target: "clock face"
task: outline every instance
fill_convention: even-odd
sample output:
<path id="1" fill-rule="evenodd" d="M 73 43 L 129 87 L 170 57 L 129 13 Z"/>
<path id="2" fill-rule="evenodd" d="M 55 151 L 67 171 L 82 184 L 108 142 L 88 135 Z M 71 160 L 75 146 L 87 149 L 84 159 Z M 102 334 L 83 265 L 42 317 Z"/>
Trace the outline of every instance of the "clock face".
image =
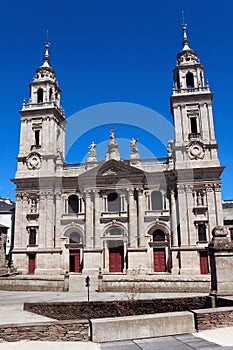
<path id="1" fill-rule="evenodd" d="M 188 148 L 187 146 L 188 154 L 189 158 L 192 159 L 203 159 L 205 154 L 205 152 L 203 144 L 199 142 L 194 142 L 190 144 L 189 144 Z"/>
<path id="2" fill-rule="evenodd" d="M 26 163 L 29 170 L 39 169 L 41 166 L 41 158 L 39 154 L 37 153 L 34 153 L 30 154 L 27 158 Z"/>

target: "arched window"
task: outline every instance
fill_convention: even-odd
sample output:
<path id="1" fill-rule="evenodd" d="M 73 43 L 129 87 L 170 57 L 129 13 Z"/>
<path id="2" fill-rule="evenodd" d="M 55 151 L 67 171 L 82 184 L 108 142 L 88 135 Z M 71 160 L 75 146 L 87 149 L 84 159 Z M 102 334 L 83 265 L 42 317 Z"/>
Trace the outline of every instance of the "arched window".
<path id="1" fill-rule="evenodd" d="M 120 197 L 117 193 L 113 192 L 115 193 L 110 193 L 107 198 L 108 202 L 108 211 L 111 212 L 120 212 L 121 208 L 120 203 Z"/>
<path id="2" fill-rule="evenodd" d="M 160 191 L 153 191 L 151 195 L 151 198 L 152 210 L 161 210 L 163 209 L 162 202 L 162 195 Z"/>
<path id="3" fill-rule="evenodd" d="M 194 81 L 193 74 L 190 72 L 189 71 L 186 75 L 186 84 L 187 88 L 194 88 Z"/>
<path id="4" fill-rule="evenodd" d="M 176 77 L 177 89 L 180 89 L 181 88 L 180 79 L 179 73 L 177 73 Z"/>
<path id="5" fill-rule="evenodd" d="M 37 91 L 37 103 L 42 103 L 43 101 L 43 89 L 41 88 L 40 87 Z"/>
<path id="6" fill-rule="evenodd" d="M 164 242 L 165 240 L 165 235 L 163 231 L 159 229 L 158 229 L 154 231 L 153 234 L 153 242 Z"/>
<path id="7" fill-rule="evenodd" d="M 53 94 L 52 88 L 50 88 L 49 93 L 49 101 L 51 101 L 52 97 L 52 92 Z"/>
<path id="8" fill-rule="evenodd" d="M 78 213 L 79 211 L 79 199 L 77 195 L 71 195 L 70 197 L 69 195 L 68 202 L 68 213 Z"/>
<path id="9" fill-rule="evenodd" d="M 117 227 L 112 227 L 114 228 L 109 229 L 109 235 L 114 236 L 118 236 L 123 234 L 121 233 L 123 233 L 121 228 Z"/>
<path id="10" fill-rule="evenodd" d="M 69 242 L 70 244 L 74 243 L 78 244 L 76 243 L 81 243 L 81 237 L 80 233 L 76 232 L 72 232 L 69 236 Z"/>

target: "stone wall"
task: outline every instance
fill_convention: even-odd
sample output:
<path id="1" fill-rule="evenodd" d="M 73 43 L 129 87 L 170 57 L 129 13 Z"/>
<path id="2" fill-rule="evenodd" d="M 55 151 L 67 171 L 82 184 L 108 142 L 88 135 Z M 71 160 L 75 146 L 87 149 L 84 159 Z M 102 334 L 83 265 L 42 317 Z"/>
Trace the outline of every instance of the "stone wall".
<path id="1" fill-rule="evenodd" d="M 13 342 L 27 340 L 36 341 L 40 340 L 41 341 L 88 341 L 88 336 L 89 320 L 78 320 L 74 321 L 65 321 L 47 322 L 43 322 L 31 324 L 0 325 L 0 341 L 4 341 Z"/>
<path id="2" fill-rule="evenodd" d="M 28 302 L 24 304 L 24 310 L 59 320 L 65 320 L 82 318 L 87 319 L 109 317 L 115 317 L 133 315 L 138 315 L 159 313 L 179 311 L 188 311 L 194 309 L 200 309 L 210 307 L 207 297 L 201 297 L 168 299 L 140 300 L 119 300 L 102 302 L 104 301 L 78 302 L 56 302 L 42 303 Z"/>
<path id="3" fill-rule="evenodd" d="M 208 330 L 217 328 L 233 326 L 233 307 L 220 307 L 218 308 L 214 308 L 202 310 L 195 310 L 193 311 L 195 319 L 195 328 L 198 330 Z"/>
<path id="4" fill-rule="evenodd" d="M 20 275 L 5 277 L 0 277 L 0 290 L 11 291 L 69 291 L 69 278 L 68 274 L 66 275 L 49 276 L 43 275 L 45 276 L 35 275 Z"/>
<path id="5" fill-rule="evenodd" d="M 100 275 L 98 281 L 98 292 L 122 292 L 151 293 L 172 292 L 177 293 L 177 292 L 200 293 L 209 293 L 211 284 L 210 281 L 210 275 L 192 276 L 179 275 L 175 276 L 171 275 L 161 276 L 156 275 L 150 276 L 138 276 L 134 277 L 124 276 L 116 276 Z"/>

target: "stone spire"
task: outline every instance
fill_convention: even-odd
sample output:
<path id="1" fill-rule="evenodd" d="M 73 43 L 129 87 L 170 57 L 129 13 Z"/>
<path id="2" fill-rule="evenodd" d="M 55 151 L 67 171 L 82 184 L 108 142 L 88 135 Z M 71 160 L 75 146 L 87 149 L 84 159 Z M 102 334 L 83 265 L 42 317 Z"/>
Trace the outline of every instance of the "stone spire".
<path id="1" fill-rule="evenodd" d="M 187 36 L 187 26 L 185 23 L 182 28 L 183 28 L 183 43 L 182 41 L 183 46 L 183 50 L 190 50 L 188 37 Z"/>
<path id="2" fill-rule="evenodd" d="M 183 47 L 181 51 L 177 54 L 177 66 L 180 65 L 191 65 L 195 64 L 200 63 L 195 50 L 191 49 L 189 46 L 189 42 L 187 34 L 187 25 L 185 24 L 184 23 L 182 27 L 183 31 L 183 39 L 182 43 Z"/>
<path id="3" fill-rule="evenodd" d="M 30 98 L 29 105 L 35 104 L 39 104 L 46 103 L 46 104 L 50 103 L 55 105 L 60 108 L 60 96 L 61 90 L 58 85 L 56 78 L 56 73 L 50 65 L 49 48 L 49 43 L 47 42 L 45 46 L 45 51 L 43 59 L 43 64 L 36 69 L 36 73 L 33 80 L 30 84 Z"/>
<path id="4" fill-rule="evenodd" d="M 43 64 L 41 67 L 44 67 L 51 68 L 49 65 L 50 61 L 49 54 L 49 50 L 48 52 L 49 48 L 49 43 L 47 42 L 45 46 L 45 54 L 43 60 L 44 63 Z"/>

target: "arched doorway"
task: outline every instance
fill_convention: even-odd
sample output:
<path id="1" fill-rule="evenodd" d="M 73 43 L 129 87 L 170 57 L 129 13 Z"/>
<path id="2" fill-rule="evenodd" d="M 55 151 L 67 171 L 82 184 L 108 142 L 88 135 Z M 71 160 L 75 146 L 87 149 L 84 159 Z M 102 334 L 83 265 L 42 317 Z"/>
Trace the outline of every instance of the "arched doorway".
<path id="1" fill-rule="evenodd" d="M 154 242 L 153 250 L 154 270 L 154 272 L 166 272 L 167 268 L 166 267 L 166 253 L 164 244 L 165 242 L 165 236 L 164 232 L 160 229 L 155 229 L 157 230 L 153 231 L 153 244 Z"/>
<path id="2" fill-rule="evenodd" d="M 72 231 L 67 235 L 69 238 L 69 242 L 66 246 L 69 250 L 69 272 L 78 273 L 80 273 L 82 269 L 81 249 L 82 247 L 82 237 L 80 233 L 76 231 Z"/>

